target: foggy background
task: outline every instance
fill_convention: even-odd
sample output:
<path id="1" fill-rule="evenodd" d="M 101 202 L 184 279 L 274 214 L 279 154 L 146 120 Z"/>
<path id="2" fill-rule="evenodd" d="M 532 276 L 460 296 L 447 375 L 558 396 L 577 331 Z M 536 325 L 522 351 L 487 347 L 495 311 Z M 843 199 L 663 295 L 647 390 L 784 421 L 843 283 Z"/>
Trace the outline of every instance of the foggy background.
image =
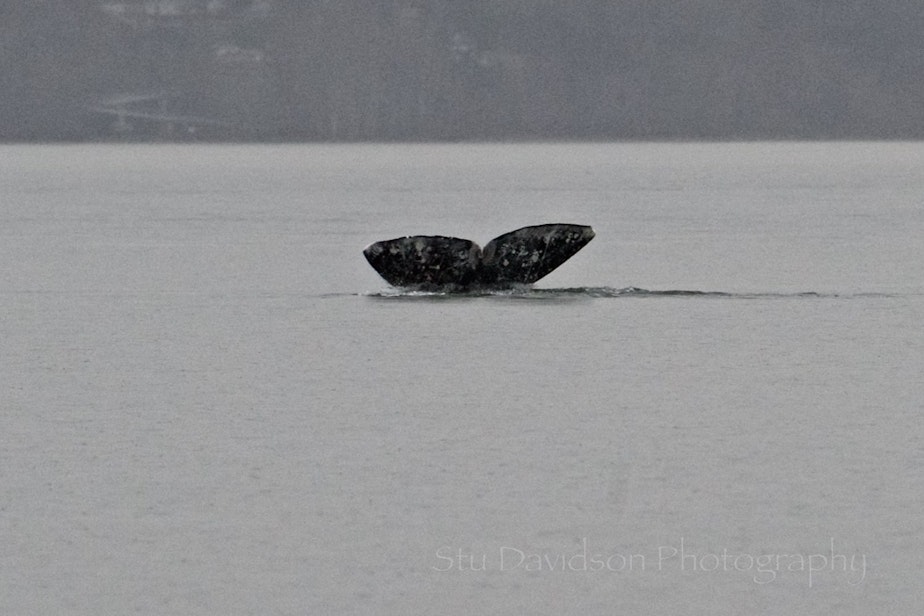
<path id="1" fill-rule="evenodd" d="M 7 141 L 127 139 L 304 140 L 652 139 L 919 138 L 924 134 L 924 7 L 920 0 L 426 0 L 0 0 L 0 139 Z"/>

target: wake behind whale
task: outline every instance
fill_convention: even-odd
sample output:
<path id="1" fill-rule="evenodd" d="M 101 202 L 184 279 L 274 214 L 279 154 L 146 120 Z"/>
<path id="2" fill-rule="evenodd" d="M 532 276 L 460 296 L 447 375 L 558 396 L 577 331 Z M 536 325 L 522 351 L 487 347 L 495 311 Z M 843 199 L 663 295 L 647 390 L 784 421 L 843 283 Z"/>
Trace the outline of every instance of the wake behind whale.
<path id="1" fill-rule="evenodd" d="M 594 286 L 559 288 L 537 288 L 523 285 L 502 289 L 474 289 L 453 292 L 399 289 L 393 289 L 377 292 L 369 292 L 360 294 L 368 297 L 388 299 L 427 300 L 477 298 L 491 298 L 517 300 L 552 301 L 586 298 L 591 299 L 621 298 L 625 299 L 638 298 L 736 299 L 743 300 L 808 299 L 843 299 L 888 298 L 893 295 L 878 293 L 824 293 L 812 291 L 782 292 L 736 292 L 684 289 L 647 289 L 633 286 L 625 287 Z"/>

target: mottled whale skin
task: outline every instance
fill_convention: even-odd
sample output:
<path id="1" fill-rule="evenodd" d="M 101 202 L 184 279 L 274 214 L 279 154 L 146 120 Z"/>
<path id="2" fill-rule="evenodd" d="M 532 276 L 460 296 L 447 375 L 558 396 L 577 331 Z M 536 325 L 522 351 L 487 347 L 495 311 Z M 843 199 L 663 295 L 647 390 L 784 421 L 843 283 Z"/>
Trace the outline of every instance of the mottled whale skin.
<path id="1" fill-rule="evenodd" d="M 455 292 L 482 289 L 500 289 L 532 284 L 556 269 L 592 240 L 595 234 L 591 226 L 560 223 L 524 227 L 494 238 L 483 249 L 470 240 L 443 236 L 409 236 L 376 242 L 366 247 L 362 252 L 370 264 L 390 285 L 411 290 Z"/>

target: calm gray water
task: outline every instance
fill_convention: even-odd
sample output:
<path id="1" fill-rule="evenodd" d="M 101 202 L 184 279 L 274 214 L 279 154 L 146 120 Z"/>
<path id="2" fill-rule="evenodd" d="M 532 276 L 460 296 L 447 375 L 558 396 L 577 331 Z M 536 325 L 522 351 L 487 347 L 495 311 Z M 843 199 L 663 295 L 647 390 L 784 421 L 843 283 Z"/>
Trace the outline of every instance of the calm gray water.
<path id="1" fill-rule="evenodd" d="M 924 266 L 924 144 L 778 144 L 709 145 L 0 146 L 0 407 L 0 612 L 7 614 L 470 614 L 840 614 L 910 613 L 924 601 L 920 578 L 924 563 Z M 483 242 L 503 232 L 544 221 L 592 224 L 598 238 L 530 292 L 477 297 L 408 296 L 389 290 L 360 255 L 369 242 L 407 234 L 451 234 Z"/>

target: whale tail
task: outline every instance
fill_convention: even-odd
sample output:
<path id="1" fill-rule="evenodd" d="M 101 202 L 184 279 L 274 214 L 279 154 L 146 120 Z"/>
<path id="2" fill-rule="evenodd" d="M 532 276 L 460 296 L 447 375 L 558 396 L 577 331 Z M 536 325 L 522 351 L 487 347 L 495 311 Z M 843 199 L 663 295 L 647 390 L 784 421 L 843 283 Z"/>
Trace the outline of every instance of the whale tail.
<path id="1" fill-rule="evenodd" d="M 482 249 L 471 240 L 442 236 L 409 236 L 376 242 L 366 247 L 363 252 L 370 265 L 390 284 L 397 287 L 421 290 L 461 290 L 480 287 L 505 287 L 534 283 L 561 265 L 593 239 L 595 234 L 590 226 L 570 224 L 547 224 L 524 227 L 494 238 Z"/>

